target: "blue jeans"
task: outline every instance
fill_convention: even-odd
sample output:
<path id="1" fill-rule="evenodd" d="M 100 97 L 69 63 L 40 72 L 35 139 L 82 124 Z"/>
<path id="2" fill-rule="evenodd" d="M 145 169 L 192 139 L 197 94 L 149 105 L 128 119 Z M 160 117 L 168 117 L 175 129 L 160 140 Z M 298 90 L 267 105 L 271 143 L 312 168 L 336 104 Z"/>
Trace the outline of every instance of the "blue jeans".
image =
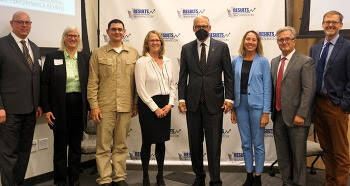
<path id="1" fill-rule="evenodd" d="M 240 135 L 242 144 L 242 149 L 244 154 L 245 166 L 247 172 L 253 172 L 253 146 L 254 146 L 255 170 L 256 174 L 261 174 L 263 171 L 265 157 L 264 140 L 264 127 L 260 127 L 260 122 L 262 114 L 262 109 L 250 108 L 248 104 L 248 96 L 245 94 L 241 94 L 240 102 L 239 106 L 235 109 L 236 111 L 237 121 Z"/>

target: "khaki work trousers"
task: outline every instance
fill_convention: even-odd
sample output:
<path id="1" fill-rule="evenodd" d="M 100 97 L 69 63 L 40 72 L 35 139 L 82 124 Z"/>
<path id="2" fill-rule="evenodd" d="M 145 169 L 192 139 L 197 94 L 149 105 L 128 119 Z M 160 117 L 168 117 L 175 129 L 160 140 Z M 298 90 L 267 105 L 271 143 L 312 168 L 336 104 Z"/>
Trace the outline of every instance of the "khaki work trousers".
<path id="1" fill-rule="evenodd" d="M 102 112 L 102 118 L 101 122 L 97 124 L 96 139 L 96 160 L 99 177 L 96 181 L 100 184 L 111 183 L 112 181 L 117 182 L 122 180 L 126 180 L 126 161 L 128 154 L 128 150 L 126 140 L 130 124 L 131 114 L 130 112 L 116 112 L 112 111 L 110 112 Z"/>

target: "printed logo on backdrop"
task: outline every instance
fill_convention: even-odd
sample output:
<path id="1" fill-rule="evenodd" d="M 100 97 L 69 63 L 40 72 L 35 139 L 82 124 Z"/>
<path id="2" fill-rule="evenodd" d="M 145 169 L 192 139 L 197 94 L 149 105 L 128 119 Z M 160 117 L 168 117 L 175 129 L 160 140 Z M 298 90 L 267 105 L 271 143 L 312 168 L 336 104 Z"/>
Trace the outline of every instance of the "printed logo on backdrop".
<path id="1" fill-rule="evenodd" d="M 161 34 L 165 42 L 178 42 L 179 40 L 180 35 L 181 35 L 180 33 L 165 32 L 161 33 Z"/>
<path id="2" fill-rule="evenodd" d="M 233 129 L 222 129 L 222 138 L 229 138 L 231 133 L 231 130 Z"/>
<path id="3" fill-rule="evenodd" d="M 141 152 L 139 151 L 132 151 L 134 152 L 129 152 L 130 159 L 133 160 L 140 160 L 141 158 Z M 153 153 L 151 153 L 150 158 L 151 160 L 155 160 L 156 158 L 155 159 L 155 154 Z"/>
<path id="4" fill-rule="evenodd" d="M 191 160 L 191 157 L 190 152 L 181 152 L 183 153 L 178 153 L 179 159 L 179 160 L 184 161 Z M 207 160 L 207 153 L 203 153 L 203 160 Z"/>
<path id="5" fill-rule="evenodd" d="M 240 153 L 236 152 L 232 152 L 234 153 L 228 153 L 228 157 L 230 161 L 244 161 L 244 157 L 243 153 L 239 152 Z"/>
<path id="6" fill-rule="evenodd" d="M 141 158 L 141 152 L 137 151 L 133 151 L 135 152 L 129 152 L 130 159 L 133 160 L 140 160 Z"/>
<path id="7" fill-rule="evenodd" d="M 261 38 L 261 40 L 276 40 L 276 36 L 274 32 L 268 31 L 266 32 L 260 32 L 258 33 Z"/>
<path id="8" fill-rule="evenodd" d="M 191 157 L 190 152 L 180 152 L 182 153 L 178 153 L 179 159 L 180 160 L 182 161 L 191 160 Z"/>
<path id="9" fill-rule="evenodd" d="M 264 132 L 264 136 L 267 137 L 273 137 L 273 129 L 272 128 L 270 129 L 265 128 Z"/>
<path id="10" fill-rule="evenodd" d="M 132 34 L 130 33 L 125 33 L 123 37 L 123 42 L 127 43 L 130 42 L 131 38 L 132 38 Z M 108 43 L 110 39 L 108 35 L 107 34 L 103 34 L 103 39 L 105 43 Z"/>
<path id="11" fill-rule="evenodd" d="M 228 15 L 228 16 L 234 18 L 232 17 L 248 16 L 253 16 L 255 15 L 254 11 L 255 13 L 256 8 L 242 7 L 231 7 L 227 9 Z"/>
<path id="12" fill-rule="evenodd" d="M 142 9 L 134 8 L 130 10 L 128 10 L 128 12 L 129 18 L 133 19 L 140 18 L 153 18 L 155 16 L 156 10 L 154 9 Z"/>
<path id="13" fill-rule="evenodd" d="M 179 19 L 180 18 L 194 18 L 200 15 L 205 14 L 203 13 L 207 10 L 203 9 L 178 9 L 177 11 Z"/>
<path id="14" fill-rule="evenodd" d="M 183 129 L 179 129 L 171 128 L 170 131 L 170 137 L 175 138 L 177 138 L 181 136 L 182 130 Z"/>
<path id="15" fill-rule="evenodd" d="M 215 32 L 217 33 L 213 32 L 211 34 L 210 32 L 210 37 L 214 39 L 219 40 L 224 42 L 229 41 L 231 33 L 229 33 Z"/>

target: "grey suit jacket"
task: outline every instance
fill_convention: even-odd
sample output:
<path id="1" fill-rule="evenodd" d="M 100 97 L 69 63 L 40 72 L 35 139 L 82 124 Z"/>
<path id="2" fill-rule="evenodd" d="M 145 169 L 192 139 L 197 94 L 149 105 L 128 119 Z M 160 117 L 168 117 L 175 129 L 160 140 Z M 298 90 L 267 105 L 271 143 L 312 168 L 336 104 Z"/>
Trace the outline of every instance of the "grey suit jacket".
<path id="1" fill-rule="evenodd" d="M 281 110 L 283 119 L 285 123 L 289 126 L 293 126 L 293 123 L 295 115 L 302 117 L 305 121 L 304 126 L 310 126 L 311 122 L 312 107 L 313 99 L 315 95 L 316 88 L 316 84 L 315 65 L 313 59 L 304 55 L 300 54 L 296 51 L 291 58 L 285 71 L 283 75 L 282 83 L 281 88 Z M 281 60 L 281 56 L 279 56 L 271 60 L 271 71 L 274 88 L 273 91 L 274 92 L 272 110 L 272 120 L 275 122 L 276 109 L 275 104 L 275 89 L 276 85 L 277 77 L 278 66 Z"/>
<path id="2" fill-rule="evenodd" d="M 233 84 L 232 69 L 229 51 L 227 44 L 210 38 L 210 45 L 206 64 L 203 69 L 200 67 L 197 46 L 197 39 L 183 46 L 181 52 L 181 60 L 178 87 L 178 94 L 179 100 L 183 99 L 186 101 L 187 109 L 190 111 L 196 111 L 199 105 L 201 92 L 203 90 L 204 92 L 205 102 L 209 112 L 214 114 L 222 112 L 221 106 L 224 102 L 224 99 L 228 99 L 233 100 Z M 222 78 L 222 73 L 224 76 L 224 82 Z"/>
<path id="3" fill-rule="evenodd" d="M 25 61 L 24 56 L 11 34 L 7 35 L 7 36 L 0 38 L 0 109 L 5 109 L 6 113 L 13 114 L 23 114 L 32 112 L 37 109 L 39 103 L 40 81 L 40 75 L 41 69 L 38 60 L 40 59 L 40 55 L 39 48 L 33 42 L 29 41 L 33 54 L 34 59 L 33 60 L 34 64 L 33 71 L 31 71 L 28 65 Z"/>

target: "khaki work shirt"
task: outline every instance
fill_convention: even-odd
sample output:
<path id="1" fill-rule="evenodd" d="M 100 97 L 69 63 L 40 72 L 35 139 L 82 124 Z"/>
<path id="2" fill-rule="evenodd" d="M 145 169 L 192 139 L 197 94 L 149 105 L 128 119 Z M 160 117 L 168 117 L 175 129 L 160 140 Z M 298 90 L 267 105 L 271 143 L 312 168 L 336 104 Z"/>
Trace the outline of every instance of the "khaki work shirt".
<path id="1" fill-rule="evenodd" d="M 134 75 L 135 63 L 139 56 L 137 50 L 124 44 L 123 43 L 121 52 L 118 53 L 108 44 L 93 51 L 90 61 L 89 75 L 87 91 L 87 96 L 90 107 L 92 109 L 98 108 L 105 112 L 111 111 L 124 112 L 131 112 L 133 104 L 137 104 L 137 93 L 135 87 L 135 80 Z"/>

